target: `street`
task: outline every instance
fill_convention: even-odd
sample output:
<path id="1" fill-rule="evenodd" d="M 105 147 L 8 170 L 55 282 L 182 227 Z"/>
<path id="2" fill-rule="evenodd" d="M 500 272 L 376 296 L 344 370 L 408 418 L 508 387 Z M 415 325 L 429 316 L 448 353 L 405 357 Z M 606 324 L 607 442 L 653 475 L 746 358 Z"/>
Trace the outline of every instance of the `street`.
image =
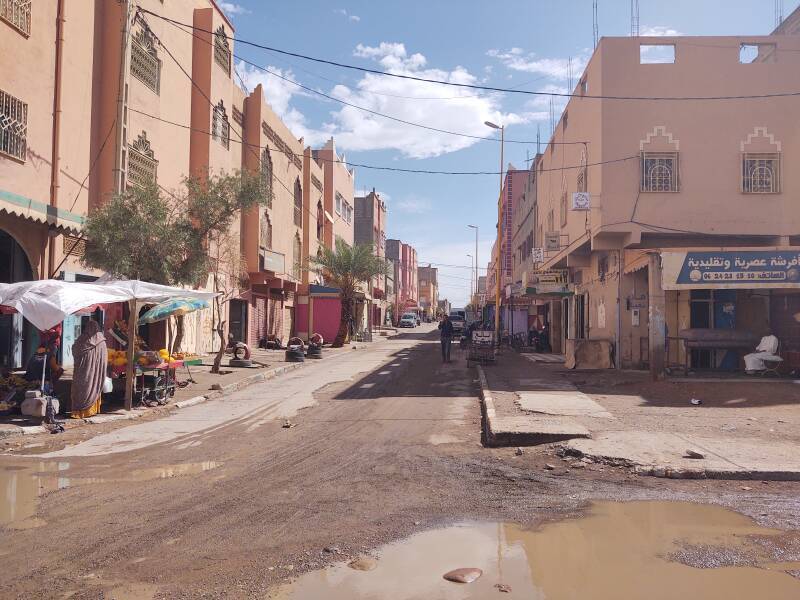
<path id="1" fill-rule="evenodd" d="M 308 366 L 299 371 L 159 420 L 125 426 L 62 449 L 28 457 L 4 455 L 0 460 L 5 478 L 17 476 L 18 501 L 31 503 L 15 507 L 19 517 L 0 533 L 4 574 L 0 596 L 12 598 L 171 598 L 264 597 L 268 590 L 300 574 L 371 551 L 386 542 L 456 522 L 503 520 L 528 525 L 576 514 L 591 500 L 678 499 L 720 504 L 757 518 L 760 524 L 797 528 L 797 483 L 754 482 L 748 492 L 736 481 L 673 481 L 635 476 L 623 468 L 544 470 L 545 463 L 561 462 L 548 447 L 528 448 L 518 457 L 513 448 L 489 449 L 481 447 L 481 420 L 474 370 L 468 370 L 461 351 L 453 346 L 453 364 L 441 364 L 437 336 L 430 325 L 424 326 Z M 48 493 L 24 495 L 29 480 Z M 788 533 L 783 541 L 796 551 L 797 533 Z"/>

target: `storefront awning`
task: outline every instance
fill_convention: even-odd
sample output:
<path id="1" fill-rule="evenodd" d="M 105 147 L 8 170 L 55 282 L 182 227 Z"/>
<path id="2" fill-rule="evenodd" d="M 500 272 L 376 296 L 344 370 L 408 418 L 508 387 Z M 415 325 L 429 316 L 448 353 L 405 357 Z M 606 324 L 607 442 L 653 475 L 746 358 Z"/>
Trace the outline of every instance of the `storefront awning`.
<path id="1" fill-rule="evenodd" d="M 653 250 L 624 250 L 624 261 L 623 274 L 630 274 L 640 270 L 648 266 L 649 262 L 649 254 Z"/>
<path id="2" fill-rule="evenodd" d="M 52 226 L 65 232 L 75 235 L 79 234 L 83 228 L 84 222 L 84 217 L 75 213 L 46 204 L 0 189 L 0 213 L 4 213 L 34 222 Z"/>

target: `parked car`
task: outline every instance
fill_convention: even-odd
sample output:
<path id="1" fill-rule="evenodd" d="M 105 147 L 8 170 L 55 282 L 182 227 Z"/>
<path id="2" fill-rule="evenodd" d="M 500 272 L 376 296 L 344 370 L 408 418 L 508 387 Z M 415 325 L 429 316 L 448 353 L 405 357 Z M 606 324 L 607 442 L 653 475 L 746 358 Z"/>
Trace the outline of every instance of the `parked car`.
<path id="1" fill-rule="evenodd" d="M 403 314 L 398 324 L 398 328 L 412 328 L 416 327 L 418 323 L 416 314 L 411 313 Z"/>

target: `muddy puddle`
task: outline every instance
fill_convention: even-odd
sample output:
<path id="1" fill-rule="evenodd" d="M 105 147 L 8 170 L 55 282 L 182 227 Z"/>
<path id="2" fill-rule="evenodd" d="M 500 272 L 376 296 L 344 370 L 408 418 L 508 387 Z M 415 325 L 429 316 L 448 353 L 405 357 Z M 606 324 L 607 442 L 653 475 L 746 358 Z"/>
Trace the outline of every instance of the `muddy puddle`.
<path id="1" fill-rule="evenodd" d="M 527 530 L 513 524 L 497 523 L 466 524 L 417 534 L 405 540 L 385 546 L 373 555 L 378 564 L 370 571 L 354 570 L 344 563 L 299 577 L 296 581 L 272 594 L 272 598 L 283 600 L 356 600 L 360 599 L 407 600 L 423 598 L 453 600 L 499 598 L 540 599 L 647 600 L 701 598 L 707 600 L 768 598 L 772 600 L 800 599 L 800 581 L 787 572 L 792 565 L 773 563 L 754 539 L 775 536 L 781 532 L 756 526 L 748 517 L 718 507 L 676 502 L 596 503 L 585 517 L 547 524 L 536 530 Z M 442 578 L 447 571 L 473 566 L 483 570 L 482 576 L 470 584 L 452 583 Z M 680 561 L 680 554 L 690 548 L 693 567 Z M 736 558 L 720 564 L 718 554 Z"/>
<path id="2" fill-rule="evenodd" d="M 215 469 L 223 463 L 212 461 L 157 466 L 131 470 L 127 472 L 113 471 L 107 466 L 96 466 L 92 476 L 72 475 L 70 462 L 64 461 L 53 462 L 33 461 L 26 461 L 15 464 L 0 465 L 0 527 L 4 526 L 19 529 L 42 526 L 45 522 L 34 517 L 38 506 L 38 499 L 43 495 L 76 486 L 121 481 L 148 481 L 196 474 Z"/>

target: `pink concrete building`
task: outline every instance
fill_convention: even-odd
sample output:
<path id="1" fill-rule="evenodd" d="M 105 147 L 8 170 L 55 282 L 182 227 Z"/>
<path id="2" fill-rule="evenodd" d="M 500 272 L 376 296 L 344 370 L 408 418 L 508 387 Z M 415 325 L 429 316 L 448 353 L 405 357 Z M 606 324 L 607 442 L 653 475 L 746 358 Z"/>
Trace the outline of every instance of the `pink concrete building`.
<path id="1" fill-rule="evenodd" d="M 395 267 L 394 280 L 395 305 L 392 318 L 397 322 L 404 312 L 410 311 L 419 312 L 418 277 L 417 251 L 411 246 L 395 239 L 389 239 L 386 243 L 386 256 L 393 261 Z"/>
<path id="2" fill-rule="evenodd" d="M 788 369 L 798 367 L 794 352 L 800 349 L 800 325 L 792 316 L 800 311 L 800 180 L 790 166 L 800 161 L 800 102 L 779 93 L 800 88 L 800 39 L 796 26 L 798 11 L 772 36 L 710 37 L 602 38 L 583 73 L 547 147 L 536 163 L 536 203 L 531 224 L 535 248 L 541 248 L 545 258 L 526 274 L 532 295 L 548 305 L 547 320 L 555 346 L 569 353 L 578 345 L 589 343 L 610 354 L 617 367 L 649 367 L 660 374 L 666 362 L 692 368 L 741 366 L 735 352 L 704 350 L 685 355 L 679 332 L 688 329 L 732 329 L 758 337 L 770 326 L 781 341 Z"/>
<path id="3" fill-rule="evenodd" d="M 375 255 L 381 258 L 386 258 L 386 236 L 387 212 L 385 203 L 374 189 L 370 193 L 362 197 L 355 197 L 355 223 L 354 238 L 355 244 L 366 244 L 372 247 Z M 370 325 L 375 326 L 384 324 L 387 309 L 386 296 L 386 279 L 383 275 L 372 280 L 366 292 L 371 305 Z"/>

